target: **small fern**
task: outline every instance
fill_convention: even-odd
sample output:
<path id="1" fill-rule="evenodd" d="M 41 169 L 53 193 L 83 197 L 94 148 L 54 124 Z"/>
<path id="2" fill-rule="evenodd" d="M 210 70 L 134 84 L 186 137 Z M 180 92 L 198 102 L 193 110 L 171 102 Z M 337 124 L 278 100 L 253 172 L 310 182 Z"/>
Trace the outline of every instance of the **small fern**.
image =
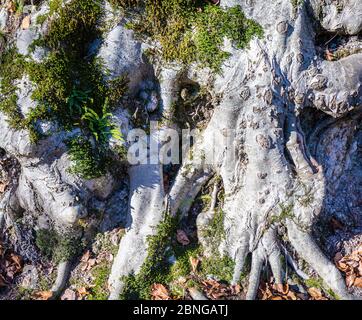
<path id="1" fill-rule="evenodd" d="M 104 143 L 108 142 L 111 137 L 117 140 L 123 141 L 122 133 L 120 131 L 111 121 L 112 114 L 108 112 L 109 106 L 108 99 L 106 99 L 102 109 L 102 114 L 101 116 L 91 108 L 86 106 L 83 109 L 83 115 L 81 119 L 87 123 L 87 126 L 91 133 L 94 137 L 97 142 Z"/>

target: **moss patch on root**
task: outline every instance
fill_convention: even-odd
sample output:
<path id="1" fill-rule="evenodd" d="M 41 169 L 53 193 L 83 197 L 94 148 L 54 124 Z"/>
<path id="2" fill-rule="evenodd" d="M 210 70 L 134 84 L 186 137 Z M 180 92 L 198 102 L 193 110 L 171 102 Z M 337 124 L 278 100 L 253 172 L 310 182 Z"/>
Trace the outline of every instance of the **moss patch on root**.
<path id="1" fill-rule="evenodd" d="M 125 300 L 134 299 L 151 299 L 151 288 L 153 284 L 162 284 L 170 288 L 171 294 L 176 297 L 184 296 L 185 287 L 194 286 L 199 286 L 201 280 L 211 276 L 220 281 L 231 282 L 234 268 L 234 261 L 229 257 L 219 255 L 217 248 L 213 257 L 205 257 L 201 246 L 197 243 L 191 243 L 186 246 L 179 244 L 176 239 L 178 218 L 165 215 L 164 219 L 157 228 L 155 235 L 149 237 L 148 242 L 148 255 L 139 272 L 124 278 L 125 284 L 125 288 L 120 298 Z M 210 224 L 210 238 L 213 238 L 216 248 L 223 238 L 223 215 L 220 213 L 215 216 L 214 222 Z M 194 271 L 191 262 L 191 258 L 200 260 L 199 267 Z M 185 280 L 183 286 L 178 282 L 182 278 Z"/>
<path id="2" fill-rule="evenodd" d="M 0 71 L 2 75 L 0 91 L 1 98 L 0 105 L 0 111 L 6 114 L 12 127 L 16 129 L 27 129 L 34 143 L 45 136 L 40 129 L 40 121 L 46 121 L 55 122 L 61 130 L 71 131 L 76 128 L 80 129 L 81 134 L 70 143 L 70 153 L 76 168 L 73 172 L 85 178 L 94 178 L 103 174 L 107 166 L 107 160 L 110 156 L 109 140 L 113 138 L 117 140 L 121 140 L 121 133 L 112 122 L 112 111 L 127 90 L 128 82 L 125 75 L 110 81 L 105 78 L 106 71 L 102 62 L 90 48 L 94 45 L 94 41 L 102 37 L 104 11 L 104 1 L 75 0 L 65 3 L 59 0 L 51 0 L 49 14 L 41 18 L 42 22 L 49 18 L 49 28 L 46 34 L 33 42 L 30 49 L 34 50 L 38 47 L 47 48 L 47 56 L 40 62 L 32 60 L 30 55 L 25 57 L 19 54 L 14 47 L 8 49 L 1 57 Z M 16 81 L 22 78 L 26 73 L 29 77 L 33 87 L 32 99 L 37 102 L 37 106 L 25 116 L 21 113 L 17 104 L 18 97 Z"/>
<path id="3" fill-rule="evenodd" d="M 172 254 L 170 246 L 172 237 L 176 232 L 177 218 L 171 216 L 166 214 L 163 221 L 157 226 L 156 233 L 148 238 L 148 255 L 139 272 L 135 275 L 131 275 L 123 279 L 125 282 L 125 288 L 120 298 L 125 300 L 134 299 L 150 299 L 151 287 L 153 283 L 167 283 L 171 280 L 170 273 L 170 264 L 169 259 Z"/>
<path id="4" fill-rule="evenodd" d="M 231 40 L 235 47 L 241 49 L 246 48 L 254 36 L 261 37 L 263 33 L 262 27 L 254 21 L 246 18 L 240 6 L 224 9 L 203 0 L 156 0 L 136 1 L 112 0 L 113 4 L 118 5 L 128 12 L 133 21 L 128 26 L 135 31 L 138 36 L 146 41 L 149 39 L 160 44 L 162 57 L 166 62 L 177 61 L 187 65 L 196 61 L 201 67 L 208 67 L 215 71 L 219 72 L 224 61 L 229 57 L 229 53 L 222 50 L 225 37 Z"/>
<path id="5" fill-rule="evenodd" d="M 83 245 L 80 238 L 70 235 L 59 234 L 55 230 L 51 229 L 41 229 L 37 231 L 35 241 L 37 246 L 42 254 L 49 259 L 53 260 L 56 263 L 69 260 L 76 256 L 82 251 Z"/>

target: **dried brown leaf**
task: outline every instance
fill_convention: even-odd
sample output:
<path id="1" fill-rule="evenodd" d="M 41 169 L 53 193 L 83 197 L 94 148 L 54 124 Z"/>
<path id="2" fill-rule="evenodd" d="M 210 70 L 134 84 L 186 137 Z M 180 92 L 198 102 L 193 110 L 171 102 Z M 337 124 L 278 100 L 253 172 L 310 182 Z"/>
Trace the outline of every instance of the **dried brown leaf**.
<path id="1" fill-rule="evenodd" d="M 279 293 L 284 295 L 288 294 L 289 290 L 289 285 L 287 284 L 283 285 L 285 284 L 275 284 L 274 286 L 276 291 Z"/>
<path id="2" fill-rule="evenodd" d="M 349 273 L 348 275 L 347 273 L 346 279 L 346 283 L 347 287 L 349 287 L 353 286 L 354 283 L 356 279 L 356 275 L 353 273 Z"/>
<path id="3" fill-rule="evenodd" d="M 199 259 L 194 257 L 190 257 L 190 262 L 192 269 L 193 272 L 196 272 L 198 266 L 200 261 Z"/>
<path id="4" fill-rule="evenodd" d="M 9 261 L 13 266 L 14 264 L 15 270 L 14 268 L 14 273 L 17 273 L 21 271 L 22 269 L 23 264 L 22 259 L 20 256 L 13 253 L 11 253 L 9 257 Z"/>
<path id="5" fill-rule="evenodd" d="M 88 249 L 87 252 L 82 256 L 81 261 L 83 262 L 87 262 L 90 258 L 90 252 Z"/>
<path id="6" fill-rule="evenodd" d="M 21 29 L 25 30 L 28 29 L 29 29 L 31 23 L 31 19 L 30 15 L 27 15 L 27 16 L 23 18 L 21 25 Z"/>
<path id="7" fill-rule="evenodd" d="M 61 297 L 61 300 L 76 300 L 76 292 L 70 289 L 66 289 Z"/>
<path id="8" fill-rule="evenodd" d="M 308 289 L 308 292 L 311 297 L 315 299 L 319 299 L 319 298 L 323 297 L 322 294 L 321 290 L 315 287 L 312 287 Z"/>
<path id="9" fill-rule="evenodd" d="M 151 291 L 151 295 L 153 300 L 169 300 L 171 299 L 169 295 L 169 293 L 165 286 L 161 284 L 153 284 L 152 287 Z"/>
<path id="10" fill-rule="evenodd" d="M 361 261 L 359 263 L 358 270 L 359 276 L 362 276 L 362 258 Z"/>
<path id="11" fill-rule="evenodd" d="M 53 296 L 53 292 L 51 291 L 39 291 L 41 292 L 37 292 L 32 296 L 37 300 L 48 300 L 52 298 Z"/>
<path id="12" fill-rule="evenodd" d="M 89 293 L 90 292 L 86 289 L 88 288 L 82 287 L 78 289 L 77 288 L 77 293 L 82 297 L 88 295 Z"/>
<path id="13" fill-rule="evenodd" d="M 354 286 L 360 288 L 362 288 L 362 277 L 359 277 L 355 279 L 353 285 Z"/>

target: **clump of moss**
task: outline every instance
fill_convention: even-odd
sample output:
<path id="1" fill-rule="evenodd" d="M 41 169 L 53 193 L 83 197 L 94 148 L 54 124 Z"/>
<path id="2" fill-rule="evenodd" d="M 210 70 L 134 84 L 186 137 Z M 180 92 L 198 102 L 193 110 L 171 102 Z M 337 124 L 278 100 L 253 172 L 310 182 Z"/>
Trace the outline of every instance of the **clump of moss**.
<path id="1" fill-rule="evenodd" d="M 190 258 L 197 258 L 201 254 L 201 250 L 200 246 L 196 244 L 192 244 L 188 246 L 182 246 L 178 244 L 173 244 L 173 250 L 175 255 L 176 261 L 170 268 L 171 280 L 172 281 L 178 280 L 181 277 L 185 277 L 189 276 L 192 271 L 192 267 L 190 263 Z"/>
<path id="2" fill-rule="evenodd" d="M 83 246 L 82 242 L 79 238 L 72 235 L 60 234 L 52 229 L 39 229 L 36 234 L 36 244 L 42 254 L 49 259 L 53 260 L 56 263 L 68 260 L 79 254 Z"/>
<path id="3" fill-rule="evenodd" d="M 170 246 L 172 237 L 176 232 L 176 224 L 178 219 L 167 214 L 162 222 L 157 226 L 156 234 L 148 238 L 148 255 L 139 272 L 137 275 L 131 275 L 124 279 L 125 283 L 125 288 L 120 298 L 125 300 L 134 299 L 149 299 L 152 284 L 157 283 L 167 283 L 171 281 L 170 270 L 170 263 L 168 258 L 171 256 Z"/>
<path id="4" fill-rule="evenodd" d="M 59 0 L 51 0 L 48 14 L 40 17 L 39 24 L 49 17 L 50 23 L 48 32 L 33 42 L 31 46 L 32 51 L 38 46 L 47 48 L 47 56 L 40 62 L 33 61 L 30 57 L 21 56 L 14 48 L 10 48 L 1 58 L 0 71 L 2 75 L 0 91 L 1 99 L 0 110 L 8 116 L 10 125 L 17 129 L 28 129 L 31 138 L 34 143 L 43 137 L 39 125 L 39 121 L 49 121 L 56 122 L 62 130 L 72 130 L 79 127 L 82 135 L 70 143 L 70 154 L 75 163 L 71 171 L 86 178 L 99 176 L 106 171 L 105 167 L 108 162 L 104 159 L 110 154 L 109 141 L 112 137 L 118 141 L 122 138 L 119 130 L 113 125 L 111 112 L 126 92 L 128 85 L 127 77 L 123 75 L 113 80 L 106 81 L 103 62 L 90 49 L 95 41 L 102 37 L 102 27 L 104 11 L 103 1 L 74 0 L 66 3 Z M 37 102 L 37 106 L 24 117 L 16 104 L 18 99 L 16 81 L 20 78 L 27 73 L 33 85 L 32 99 Z"/>
<path id="5" fill-rule="evenodd" d="M 0 88 L 0 94 L 1 98 L 0 103 L 0 111 L 4 113 L 7 116 L 10 126 L 16 129 L 22 129 L 25 127 L 24 118 L 21 113 L 17 104 L 18 97 L 17 92 L 17 87 L 15 82 L 23 76 L 24 72 L 25 61 L 23 56 L 18 53 L 15 47 L 11 47 L 0 55 L 0 73 L 1 77 Z"/>
<path id="6" fill-rule="evenodd" d="M 262 37 L 263 33 L 262 28 L 255 22 L 246 18 L 240 6 L 224 9 L 202 0 L 145 0 L 142 5 L 137 1 L 119 1 L 113 0 L 129 12 L 134 20 L 129 26 L 142 38 L 147 38 L 159 42 L 162 48 L 161 55 L 165 61 L 177 61 L 186 64 L 197 62 L 203 67 L 209 67 L 216 71 L 220 71 L 221 65 L 230 55 L 221 49 L 225 37 L 231 40 L 236 48 L 245 48 L 254 36 Z M 144 6 L 138 11 L 137 6 Z"/>
<path id="7" fill-rule="evenodd" d="M 39 249 L 44 256 L 50 259 L 51 259 L 55 250 L 58 240 L 57 241 L 57 236 L 53 230 L 45 229 L 41 229 L 37 231 L 36 236 L 36 244 Z"/>
<path id="8" fill-rule="evenodd" d="M 220 256 L 220 254 L 216 254 L 211 257 L 203 259 L 201 263 L 201 273 L 206 277 L 211 275 L 217 279 L 221 281 L 229 282 L 232 280 L 235 263 L 230 257 L 226 256 Z"/>
<path id="9" fill-rule="evenodd" d="M 92 270 L 92 275 L 94 278 L 93 287 L 92 285 L 91 291 L 87 298 L 89 299 L 87 300 L 107 300 L 109 292 L 107 285 L 107 283 L 110 271 L 110 267 L 107 263 L 103 263 L 98 265 Z"/>
<path id="10" fill-rule="evenodd" d="M 86 179 L 91 179 L 96 178 L 102 175 L 106 172 L 107 164 L 108 159 L 92 146 L 92 145 L 88 140 L 83 137 L 75 137 L 67 142 L 71 159 L 74 165 L 70 168 L 70 172 L 77 175 L 81 176 Z"/>
<path id="11" fill-rule="evenodd" d="M 313 288 L 311 287 L 317 288 L 323 291 L 331 298 L 336 300 L 340 300 L 341 298 L 331 289 L 327 287 L 326 286 L 322 279 L 320 278 L 311 277 L 311 278 L 304 280 L 304 282 L 307 288 Z"/>

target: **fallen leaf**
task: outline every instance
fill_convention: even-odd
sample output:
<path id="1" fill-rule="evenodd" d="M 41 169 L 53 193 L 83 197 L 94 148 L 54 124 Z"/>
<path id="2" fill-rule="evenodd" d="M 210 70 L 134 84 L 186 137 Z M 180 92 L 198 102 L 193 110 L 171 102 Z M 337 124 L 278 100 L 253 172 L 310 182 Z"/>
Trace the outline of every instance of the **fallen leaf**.
<path id="1" fill-rule="evenodd" d="M 65 293 L 61 296 L 61 300 L 76 300 L 76 295 L 75 291 L 74 291 L 70 289 L 67 289 L 63 292 Z"/>
<path id="2" fill-rule="evenodd" d="M 334 56 L 332 52 L 330 52 L 327 48 L 326 53 L 326 59 L 329 61 L 333 61 L 334 60 Z"/>
<path id="3" fill-rule="evenodd" d="M 333 217 L 332 219 L 331 217 L 330 223 L 334 231 L 335 229 L 335 231 L 338 230 L 343 229 L 343 226 L 341 222 L 340 221 Z"/>
<path id="4" fill-rule="evenodd" d="M 357 253 L 362 255 L 362 244 L 361 244 L 357 247 L 356 251 Z"/>
<path id="5" fill-rule="evenodd" d="M 336 263 L 337 265 L 339 261 L 340 262 L 343 258 L 343 256 L 341 252 L 337 252 L 334 258 L 335 265 Z"/>
<path id="6" fill-rule="evenodd" d="M 358 270 L 359 276 L 362 276 L 362 258 L 361 261 L 359 263 Z M 1 252 L 1 248 L 0 250 Z"/>
<path id="7" fill-rule="evenodd" d="M 186 235 L 185 231 L 181 230 L 177 230 L 177 241 L 181 244 L 185 246 L 189 244 L 190 242 L 190 240 L 188 238 L 187 233 Z"/>
<path id="8" fill-rule="evenodd" d="M 358 277 L 360 278 L 356 278 L 353 284 L 353 286 L 360 288 L 362 288 L 362 277 Z"/>
<path id="9" fill-rule="evenodd" d="M 231 288 L 232 294 L 239 294 L 241 291 L 241 287 L 238 283 L 237 285 L 233 285 Z"/>
<path id="10" fill-rule="evenodd" d="M 353 286 L 354 283 L 356 279 L 356 275 L 353 273 L 349 273 L 351 274 L 347 274 L 346 279 L 346 283 L 347 287 L 349 287 Z"/>
<path id="11" fill-rule="evenodd" d="M 48 300 L 52 298 L 53 296 L 53 292 L 51 291 L 39 291 L 41 292 L 37 292 L 32 296 L 37 300 Z"/>
<path id="12" fill-rule="evenodd" d="M 0 182 L 0 193 L 4 193 L 5 192 L 7 187 L 9 184 L 8 182 Z"/>
<path id="13" fill-rule="evenodd" d="M 6 10 L 7 9 L 10 13 L 14 13 L 16 11 L 16 7 L 14 1 L 9 1 L 7 4 Z"/>
<path id="14" fill-rule="evenodd" d="M 192 269 L 193 272 L 196 272 L 198 266 L 200 261 L 199 259 L 194 257 L 190 257 L 190 262 Z"/>
<path id="15" fill-rule="evenodd" d="M 287 284 L 283 285 L 285 284 L 277 284 L 273 286 L 275 287 L 275 289 L 277 292 L 282 294 L 285 295 L 289 292 L 289 285 Z"/>
<path id="16" fill-rule="evenodd" d="M 90 252 L 88 249 L 87 252 L 82 256 L 81 261 L 83 262 L 87 262 L 89 260 L 90 256 Z"/>
<path id="17" fill-rule="evenodd" d="M 165 286 L 161 284 L 153 284 L 152 287 L 151 291 L 151 295 L 153 300 L 169 300 L 171 299 L 169 295 L 169 293 Z"/>
<path id="18" fill-rule="evenodd" d="M 89 271 L 92 267 L 96 265 L 96 259 L 89 259 L 81 269 L 83 271 Z"/>
<path id="19" fill-rule="evenodd" d="M 83 296 L 81 297 L 85 296 L 89 294 L 89 291 L 84 287 L 80 287 L 82 288 L 77 289 L 77 293 L 81 296 Z"/>
<path id="20" fill-rule="evenodd" d="M 21 28 L 24 30 L 29 29 L 31 21 L 31 19 L 30 15 L 26 15 L 28 16 L 24 17 L 23 21 L 22 19 Z"/>
<path id="21" fill-rule="evenodd" d="M 321 290 L 315 287 L 312 287 L 308 289 L 308 292 L 311 297 L 317 299 L 321 297 L 322 297 L 322 293 Z"/>
<path id="22" fill-rule="evenodd" d="M 288 301 L 289 300 L 298 300 L 298 298 L 296 294 L 292 291 L 289 291 L 287 294 Z"/>
<path id="23" fill-rule="evenodd" d="M 10 256 L 10 261 L 14 264 L 16 269 L 15 271 L 16 273 L 21 271 L 22 269 L 23 264 L 22 262 L 22 258 L 20 256 L 13 253 L 11 253 Z"/>

